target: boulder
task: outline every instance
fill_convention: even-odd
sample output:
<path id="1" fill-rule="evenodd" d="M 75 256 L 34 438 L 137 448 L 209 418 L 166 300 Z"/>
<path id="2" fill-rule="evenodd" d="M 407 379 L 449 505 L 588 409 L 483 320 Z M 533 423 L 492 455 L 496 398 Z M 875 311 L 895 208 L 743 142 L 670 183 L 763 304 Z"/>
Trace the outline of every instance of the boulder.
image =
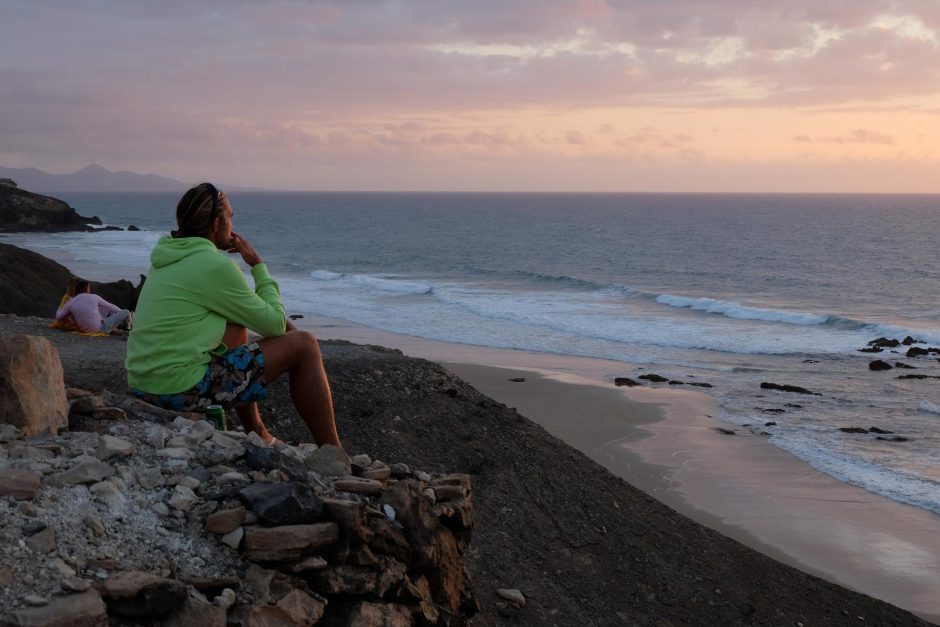
<path id="1" fill-rule="evenodd" d="M 893 369 L 891 365 L 881 360 L 874 360 L 869 363 L 869 369 L 873 371 L 880 371 Z"/>
<path id="2" fill-rule="evenodd" d="M 292 481 L 286 482 L 262 482 L 251 484 L 240 491 L 239 496 L 263 521 L 273 525 L 282 525 L 303 524 L 316 522 L 321 516 L 323 511 L 323 504 L 309 484 Z"/>
<path id="3" fill-rule="evenodd" d="M 54 436 L 59 428 L 68 427 L 68 403 L 65 392 L 63 368 L 57 351 L 50 341 L 41 337 L 25 335 L 0 336 L 0 415 L 6 423 L 16 426 L 28 436 L 50 431 Z"/>
<path id="4" fill-rule="evenodd" d="M 342 448 L 328 444 L 315 451 L 306 458 L 305 463 L 307 468 L 323 476 L 345 477 L 352 474 L 350 459 Z"/>
<path id="5" fill-rule="evenodd" d="M 669 379 L 660 375 L 653 373 L 645 374 L 638 377 L 640 379 L 647 380 L 654 383 L 664 383 L 669 381 Z"/>
<path id="6" fill-rule="evenodd" d="M 132 617 L 149 617 L 166 615 L 186 599 L 189 595 L 186 585 L 179 581 L 137 571 L 116 573 L 97 588 L 111 612 L 118 615 Z"/>
<path id="7" fill-rule="evenodd" d="M 41 476 L 37 473 L 31 471 L 19 469 L 6 469 L 0 471 L 0 496 L 11 496 L 15 499 L 20 500 L 32 500 L 36 495 L 39 490 L 41 481 Z"/>
<path id="8" fill-rule="evenodd" d="M 5 625 L 44 627 L 107 627 L 108 619 L 106 608 L 98 592 L 91 590 L 87 592 L 53 598 L 50 603 L 41 607 L 16 610 L 4 615 L 0 615 L 0 624 Z"/>
<path id="9" fill-rule="evenodd" d="M 616 386 L 623 386 L 632 387 L 640 385 L 640 383 L 630 378 L 626 377 L 616 377 L 614 381 Z"/>

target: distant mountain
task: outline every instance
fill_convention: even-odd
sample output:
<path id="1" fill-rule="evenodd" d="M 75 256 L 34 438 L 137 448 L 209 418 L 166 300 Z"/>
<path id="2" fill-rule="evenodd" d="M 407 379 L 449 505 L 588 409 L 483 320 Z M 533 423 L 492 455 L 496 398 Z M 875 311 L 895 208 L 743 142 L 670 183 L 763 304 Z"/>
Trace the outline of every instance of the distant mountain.
<path id="1" fill-rule="evenodd" d="M 128 171 L 113 172 L 96 164 L 92 164 L 70 174 L 51 174 L 36 168 L 24 168 L 20 169 L 0 167 L 0 178 L 8 178 L 14 180 L 19 188 L 45 194 L 61 192 L 182 192 L 189 188 L 191 184 L 152 174 L 144 175 Z M 224 189 L 231 191 L 251 191 L 247 188 L 219 185 Z"/>

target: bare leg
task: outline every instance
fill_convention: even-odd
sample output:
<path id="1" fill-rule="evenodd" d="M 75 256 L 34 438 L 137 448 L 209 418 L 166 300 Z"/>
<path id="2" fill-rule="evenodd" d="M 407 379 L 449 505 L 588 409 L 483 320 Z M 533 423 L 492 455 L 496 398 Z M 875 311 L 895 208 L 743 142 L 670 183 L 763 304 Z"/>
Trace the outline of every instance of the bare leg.
<path id="1" fill-rule="evenodd" d="M 267 442 L 272 441 L 273 437 L 268 430 L 261 419 L 257 403 L 251 403 L 236 407 L 235 410 L 243 426 L 246 430 L 255 432 Z M 248 339 L 247 328 L 229 322 L 222 340 L 229 349 L 247 344 Z"/>
<path id="2" fill-rule="evenodd" d="M 261 339 L 259 344 L 265 357 L 265 383 L 270 384 L 285 371 L 289 372 L 289 384 L 293 404 L 310 431 L 318 445 L 331 444 L 341 446 L 336 428 L 331 394 L 318 343 L 311 333 L 290 328 L 284 336 Z"/>

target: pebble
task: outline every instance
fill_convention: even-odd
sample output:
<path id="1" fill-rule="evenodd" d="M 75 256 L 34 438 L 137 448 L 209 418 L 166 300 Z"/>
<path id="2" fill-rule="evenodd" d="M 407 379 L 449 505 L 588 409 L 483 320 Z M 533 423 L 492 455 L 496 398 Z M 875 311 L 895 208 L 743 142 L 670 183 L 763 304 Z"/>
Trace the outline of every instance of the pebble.
<path id="1" fill-rule="evenodd" d="M 418 470 L 414 474 L 415 478 L 420 481 L 427 482 L 431 482 L 431 475 L 426 472 Z"/>
<path id="2" fill-rule="evenodd" d="M 89 515 L 84 518 L 84 522 L 87 528 L 89 528 L 96 536 L 103 537 L 106 533 L 106 529 L 101 519 L 93 515 Z"/>
<path id="3" fill-rule="evenodd" d="M 162 503 L 163 502 L 159 502 L 152 505 L 151 509 L 158 514 L 162 516 L 168 516 L 170 512 L 166 504 Z"/>
<path id="4" fill-rule="evenodd" d="M 190 511 L 199 499 L 191 489 L 182 485 L 177 485 L 174 489 L 173 493 L 168 500 L 168 504 L 175 509 L 181 512 Z"/>
<path id="5" fill-rule="evenodd" d="M 92 582 L 82 578 L 71 576 L 66 576 L 60 582 L 60 584 L 64 590 L 75 592 L 84 592 L 90 588 Z"/>
<path id="6" fill-rule="evenodd" d="M 524 607 L 526 602 L 524 595 L 517 589 L 511 589 L 501 588 L 496 590 L 497 595 L 516 604 L 520 607 Z"/>
<path id="7" fill-rule="evenodd" d="M 199 479 L 191 476 L 183 476 L 177 481 L 177 485 L 180 485 L 194 490 L 203 484 Z"/>
<path id="8" fill-rule="evenodd" d="M 245 533 L 243 527 L 239 527 L 231 532 L 220 537 L 220 541 L 233 549 L 237 549 L 241 543 Z"/>
<path id="9" fill-rule="evenodd" d="M 140 470 L 137 474 L 137 481 L 142 488 L 149 490 L 165 485 L 165 480 L 161 472 L 158 468 L 149 467 Z"/>
<path id="10" fill-rule="evenodd" d="M 220 483 L 249 483 L 249 478 L 245 474 L 234 471 L 230 471 L 232 472 L 227 472 L 218 477 L 217 481 Z"/>
<path id="11" fill-rule="evenodd" d="M 230 588 L 225 588 L 212 602 L 216 605 L 226 610 L 234 605 L 236 598 L 235 592 Z"/>
<path id="12" fill-rule="evenodd" d="M 155 453 L 157 456 L 169 459 L 182 460 L 188 460 L 192 455 L 191 451 L 185 448 L 173 447 L 168 447 L 159 450 Z"/>
<path id="13" fill-rule="evenodd" d="M 108 505 L 110 509 L 115 510 L 122 508 L 126 502 L 126 498 L 114 483 L 108 481 L 104 481 L 90 486 L 90 492 L 100 499 Z"/>
<path id="14" fill-rule="evenodd" d="M 28 605 L 36 607 L 41 606 L 47 605 L 49 602 L 49 598 L 39 595 L 32 594 L 28 594 L 23 596 L 23 601 Z"/>
<path id="15" fill-rule="evenodd" d="M 115 457 L 121 457 L 131 455 L 135 450 L 134 445 L 127 440 L 109 435 L 104 435 L 100 437 L 95 456 L 102 460 L 108 460 Z"/>
<path id="16" fill-rule="evenodd" d="M 164 448 L 168 433 L 166 429 L 162 426 L 157 425 L 146 428 L 144 438 L 149 445 L 156 449 L 160 449 Z"/>
<path id="17" fill-rule="evenodd" d="M 396 513 L 394 508 L 388 504 L 383 504 L 383 511 L 386 517 L 389 521 L 394 522 L 396 517 Z"/>

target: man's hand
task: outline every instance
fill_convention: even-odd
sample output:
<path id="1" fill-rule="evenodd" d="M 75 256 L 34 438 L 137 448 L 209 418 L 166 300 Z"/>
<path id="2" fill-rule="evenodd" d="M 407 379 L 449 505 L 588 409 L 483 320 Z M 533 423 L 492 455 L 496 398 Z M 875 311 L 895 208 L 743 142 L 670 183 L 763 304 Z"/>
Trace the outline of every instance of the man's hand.
<path id="1" fill-rule="evenodd" d="M 231 246 L 228 251 L 240 253 L 245 263 L 252 267 L 262 262 L 261 256 L 257 253 L 247 240 L 243 239 L 239 234 L 232 232 Z"/>

